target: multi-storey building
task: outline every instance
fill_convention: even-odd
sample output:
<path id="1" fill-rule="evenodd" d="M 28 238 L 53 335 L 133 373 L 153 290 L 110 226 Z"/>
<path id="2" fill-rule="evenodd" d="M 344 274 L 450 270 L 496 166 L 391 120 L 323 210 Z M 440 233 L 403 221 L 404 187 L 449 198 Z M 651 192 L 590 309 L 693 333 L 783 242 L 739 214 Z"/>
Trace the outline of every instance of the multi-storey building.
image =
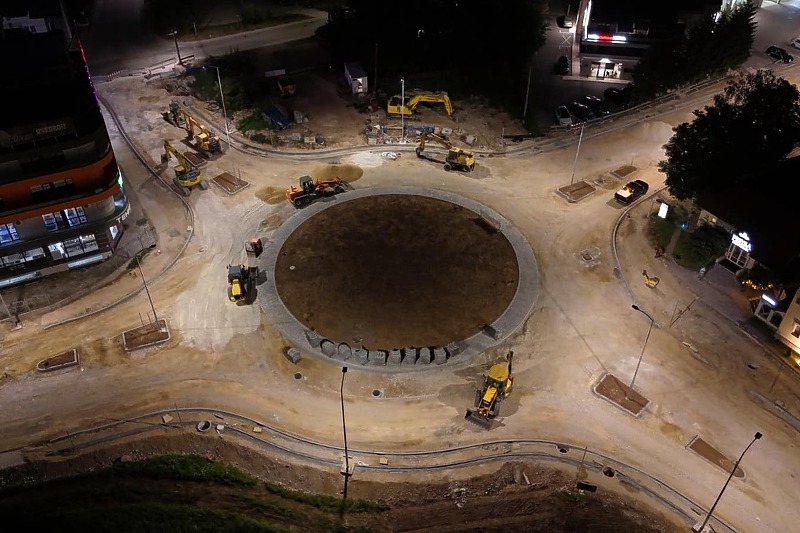
<path id="1" fill-rule="evenodd" d="M 70 42 L 68 28 L 60 29 L 54 24 L 45 24 L 46 32 L 34 31 L 22 24 L 11 27 L 4 23 L 0 49 L 5 74 L 0 93 L 3 110 L 0 114 L 0 288 L 105 260 L 113 255 L 123 232 L 122 222 L 130 211 L 123 181 L 98 104 L 82 50 Z"/>

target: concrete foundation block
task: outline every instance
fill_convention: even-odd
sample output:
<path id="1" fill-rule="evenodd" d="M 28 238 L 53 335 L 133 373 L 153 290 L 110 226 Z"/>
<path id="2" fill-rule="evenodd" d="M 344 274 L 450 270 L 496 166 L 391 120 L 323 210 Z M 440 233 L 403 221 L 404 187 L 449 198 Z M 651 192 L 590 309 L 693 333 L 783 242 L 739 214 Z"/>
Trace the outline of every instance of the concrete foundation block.
<path id="1" fill-rule="evenodd" d="M 301 353 L 298 349 L 294 348 L 288 348 L 285 354 L 288 360 L 294 364 L 297 364 L 302 360 Z"/>
<path id="2" fill-rule="evenodd" d="M 388 355 L 387 364 L 391 366 L 394 365 L 400 365 L 402 361 L 402 352 L 398 349 L 392 349 Z"/>
<path id="3" fill-rule="evenodd" d="M 444 347 L 449 357 L 453 357 L 461 353 L 466 347 L 463 343 L 454 342 L 450 343 Z"/>
<path id="4" fill-rule="evenodd" d="M 430 348 L 424 347 L 426 348 L 420 348 L 418 352 L 419 354 L 416 364 L 430 364 L 432 360 L 432 352 Z"/>
<path id="5" fill-rule="evenodd" d="M 387 352 L 383 350 L 370 350 L 369 353 L 369 364 L 376 366 L 385 366 L 387 363 Z"/>
<path id="6" fill-rule="evenodd" d="M 438 347 L 433 349 L 433 353 L 434 361 L 437 365 L 447 363 L 447 351 L 442 347 Z"/>
<path id="7" fill-rule="evenodd" d="M 328 357 L 332 357 L 336 356 L 338 351 L 337 347 L 335 343 L 327 339 L 322 339 L 320 346 L 322 353 Z"/>
<path id="8" fill-rule="evenodd" d="M 338 345 L 336 358 L 342 361 L 346 361 L 352 358 L 352 350 L 350 346 L 346 343 L 342 343 Z"/>
<path id="9" fill-rule="evenodd" d="M 312 330 L 306 330 L 305 335 L 308 341 L 312 348 L 320 348 L 320 345 L 323 339 L 318 333 Z"/>
<path id="10" fill-rule="evenodd" d="M 417 357 L 417 348 L 405 348 L 402 350 L 403 354 L 402 364 L 406 365 L 407 364 L 415 364 Z"/>
<path id="11" fill-rule="evenodd" d="M 353 360 L 359 364 L 364 365 L 368 363 L 369 357 L 369 351 L 363 348 L 353 348 L 352 351 L 352 356 Z"/>

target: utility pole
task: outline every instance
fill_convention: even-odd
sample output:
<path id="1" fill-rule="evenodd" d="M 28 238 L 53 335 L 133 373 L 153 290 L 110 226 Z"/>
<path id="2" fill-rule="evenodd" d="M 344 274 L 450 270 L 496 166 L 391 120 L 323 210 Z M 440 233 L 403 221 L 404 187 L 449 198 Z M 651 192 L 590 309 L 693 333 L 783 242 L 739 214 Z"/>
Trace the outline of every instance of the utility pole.
<path id="1" fill-rule="evenodd" d="M 378 44 L 376 41 L 375 46 L 375 53 L 374 74 L 373 87 L 373 91 L 377 97 L 377 82 L 378 76 L 377 78 L 378 66 Z"/>
<path id="2" fill-rule="evenodd" d="M 167 35 L 172 36 L 173 36 L 177 54 L 178 62 L 178 63 L 182 65 L 183 63 L 180 53 L 177 37 L 178 33 L 176 29 L 174 29 Z"/>
<path id="3" fill-rule="evenodd" d="M 405 143 L 404 114 L 405 106 L 404 87 L 404 77 L 401 77 L 401 109 L 400 107 L 401 115 L 401 143 Z"/>
<path id="4" fill-rule="evenodd" d="M 639 369 L 649 337 L 653 328 L 654 320 L 648 313 L 643 310 L 637 305 L 633 304 L 631 307 L 645 315 L 650 321 L 650 325 L 638 359 L 634 374 L 630 384 L 625 394 L 625 400 L 630 400 L 629 395 L 633 388 Z"/>
<path id="5" fill-rule="evenodd" d="M 147 283 L 142 271 L 138 253 L 136 256 L 137 266 L 144 285 L 145 290 L 153 313 L 156 324 L 158 324 L 158 320 L 156 312 Z"/>
<path id="6" fill-rule="evenodd" d="M 530 88 L 531 79 L 532 67 L 533 66 L 529 65 L 529 71 L 528 75 L 526 93 L 523 111 L 523 122 L 526 118 L 528 104 Z"/>
<path id="7" fill-rule="evenodd" d="M 581 124 L 581 128 L 578 145 L 577 146 L 575 159 L 571 178 L 570 185 L 572 185 L 574 181 L 575 174 L 581 145 L 585 126 L 585 122 Z"/>

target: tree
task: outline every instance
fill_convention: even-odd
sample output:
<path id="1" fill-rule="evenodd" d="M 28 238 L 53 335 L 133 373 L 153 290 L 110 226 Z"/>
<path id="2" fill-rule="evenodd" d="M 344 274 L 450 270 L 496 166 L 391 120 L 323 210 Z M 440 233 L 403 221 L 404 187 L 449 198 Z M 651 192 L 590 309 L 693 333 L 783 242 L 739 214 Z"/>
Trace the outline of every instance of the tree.
<path id="1" fill-rule="evenodd" d="M 751 3 L 739 4 L 735 9 L 728 8 L 717 17 L 709 15 L 690 26 L 684 34 L 657 44 L 650 47 L 634 70 L 634 99 L 641 101 L 654 97 L 674 89 L 723 75 L 729 70 L 738 68 L 748 59 L 753 43 L 756 26 L 754 20 L 756 9 Z"/>
<path id="2" fill-rule="evenodd" d="M 659 170 L 667 175 L 666 183 L 673 195 L 680 200 L 695 198 L 701 193 L 764 178 L 772 168 L 786 156 L 800 139 L 800 94 L 796 86 L 766 70 L 760 70 L 754 73 L 745 74 L 728 84 L 723 93 L 715 96 L 713 105 L 694 112 L 695 118 L 691 123 L 680 124 L 665 148 L 667 158 L 659 163 Z"/>

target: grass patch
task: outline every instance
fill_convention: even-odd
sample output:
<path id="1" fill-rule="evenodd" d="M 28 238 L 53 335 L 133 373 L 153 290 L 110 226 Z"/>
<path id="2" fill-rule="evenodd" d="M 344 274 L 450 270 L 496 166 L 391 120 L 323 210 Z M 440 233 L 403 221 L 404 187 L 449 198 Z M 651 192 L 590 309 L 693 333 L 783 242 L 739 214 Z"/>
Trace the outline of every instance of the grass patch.
<path id="1" fill-rule="evenodd" d="M 253 131 L 258 131 L 273 128 L 272 124 L 266 121 L 259 111 L 253 111 L 252 113 L 239 121 L 237 125 L 239 130 L 242 132 Z"/>
<path id="2" fill-rule="evenodd" d="M 172 454 L 145 459 L 141 461 L 120 463 L 115 464 L 110 468 L 90 475 L 113 477 L 141 477 L 155 479 L 167 479 L 189 481 L 201 481 L 225 485 L 254 486 L 258 482 L 255 478 L 233 466 L 218 462 L 212 461 L 197 455 L 184 455 Z"/>
<path id="3" fill-rule="evenodd" d="M 342 502 L 341 498 L 326 495 L 316 494 L 312 494 L 285 488 L 276 484 L 265 482 L 264 487 L 268 492 L 282 497 L 283 498 L 306 504 L 321 510 L 330 512 L 342 510 Z M 357 513 L 366 512 L 382 512 L 388 510 L 389 506 L 382 503 L 359 499 L 347 499 L 344 511 Z"/>
<path id="4" fill-rule="evenodd" d="M 272 138 L 265 135 L 261 133 L 256 133 L 251 136 L 251 140 L 252 140 L 259 143 L 264 144 L 272 145 L 273 143 Z"/>
<path id="5" fill-rule="evenodd" d="M 36 513 L 36 528 L 51 528 L 58 531 L 126 532 L 132 533 L 181 532 L 213 533 L 221 531 L 231 532 L 288 533 L 292 530 L 281 525 L 269 523 L 244 515 L 223 510 L 198 508 L 182 505 L 164 504 L 151 502 L 147 504 L 121 504 L 99 508 L 88 506 L 63 507 L 51 513 Z"/>

